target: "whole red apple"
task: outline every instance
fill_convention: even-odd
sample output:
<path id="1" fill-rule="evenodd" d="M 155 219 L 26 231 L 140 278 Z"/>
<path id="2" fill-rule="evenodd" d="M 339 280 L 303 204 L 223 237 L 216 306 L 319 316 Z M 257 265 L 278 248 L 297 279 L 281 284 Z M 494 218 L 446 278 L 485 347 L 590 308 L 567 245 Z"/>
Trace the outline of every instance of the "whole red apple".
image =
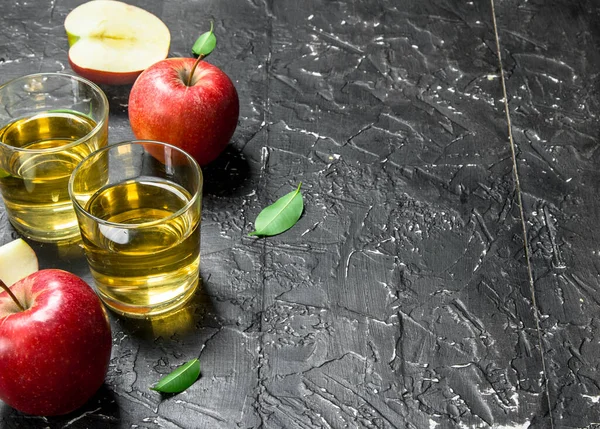
<path id="1" fill-rule="evenodd" d="M 97 295 L 81 278 L 64 270 L 46 269 L 34 273 L 15 283 L 10 289 L 24 309 L 20 309 L 6 291 L 0 292 L 0 399 L 19 411 L 29 414 L 46 416 L 66 414 L 82 406 L 102 385 L 107 371 L 112 346 L 111 331 L 106 313 Z"/>
<path id="2" fill-rule="evenodd" d="M 162 141 L 177 146 L 190 154 L 202 166 L 212 162 L 225 148 L 236 129 L 239 113 L 239 101 L 236 89 L 228 76 L 217 67 L 201 60 L 195 69 L 191 80 L 190 74 L 196 62 L 195 58 L 170 58 L 158 62 L 146 69 L 137 79 L 132 87 L 129 99 L 129 119 L 136 138 Z"/>

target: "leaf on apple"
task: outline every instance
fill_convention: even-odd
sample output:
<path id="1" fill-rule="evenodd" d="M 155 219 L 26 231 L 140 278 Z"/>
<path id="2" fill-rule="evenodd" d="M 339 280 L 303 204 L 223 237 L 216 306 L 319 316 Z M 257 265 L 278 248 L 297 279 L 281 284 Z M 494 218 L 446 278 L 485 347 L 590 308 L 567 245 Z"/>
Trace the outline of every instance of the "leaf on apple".
<path id="1" fill-rule="evenodd" d="M 304 208 L 302 195 L 300 191 L 301 182 L 295 191 L 293 191 L 280 198 L 273 204 L 265 208 L 260 212 L 255 221 L 255 230 L 248 235 L 255 236 L 271 236 L 279 234 L 291 228 L 298 221 L 302 214 Z"/>
<path id="2" fill-rule="evenodd" d="M 179 393 L 190 387 L 198 378 L 200 374 L 200 363 L 197 358 L 189 361 L 176 369 L 169 374 L 159 380 L 159 382 L 153 387 L 150 389 L 164 393 Z"/>
<path id="3" fill-rule="evenodd" d="M 193 53 L 204 58 L 212 52 L 216 46 L 216 38 L 213 32 L 213 23 L 211 20 L 211 26 L 210 31 L 203 34 L 197 39 L 192 48 Z"/>

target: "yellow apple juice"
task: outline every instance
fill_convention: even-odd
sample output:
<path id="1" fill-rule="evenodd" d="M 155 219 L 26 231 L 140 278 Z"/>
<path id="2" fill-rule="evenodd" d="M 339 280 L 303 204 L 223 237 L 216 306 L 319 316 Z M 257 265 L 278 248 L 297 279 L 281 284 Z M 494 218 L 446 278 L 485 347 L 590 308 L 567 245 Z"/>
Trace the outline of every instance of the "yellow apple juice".
<path id="1" fill-rule="evenodd" d="M 40 113 L 13 121 L 0 129 L 0 141 L 4 144 L 0 151 L 0 189 L 9 218 L 16 229 L 26 236 L 39 241 L 56 241 L 78 239 L 79 235 L 77 221 L 68 192 L 67 186 L 71 173 L 78 163 L 93 151 L 107 143 L 106 129 L 89 138 L 85 138 L 96 126 L 96 122 L 86 115 L 63 110 Z"/>
<path id="2" fill-rule="evenodd" d="M 192 196 L 184 187 L 161 178 L 143 176 L 102 187 L 89 199 L 85 207 L 86 212 L 96 218 L 95 222 L 81 221 L 81 233 L 91 271 L 99 294 L 108 305 L 118 312 L 129 315 L 148 316 L 165 312 L 179 306 L 192 295 L 198 283 L 200 252 L 200 208 L 188 207 Z"/>

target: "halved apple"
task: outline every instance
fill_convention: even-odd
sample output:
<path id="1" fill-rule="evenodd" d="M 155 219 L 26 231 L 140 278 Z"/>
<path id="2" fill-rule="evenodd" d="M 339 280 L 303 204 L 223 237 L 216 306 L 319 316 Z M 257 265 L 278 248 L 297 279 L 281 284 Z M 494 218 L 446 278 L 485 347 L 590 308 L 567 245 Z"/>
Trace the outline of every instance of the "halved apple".
<path id="1" fill-rule="evenodd" d="M 69 61 L 72 68 L 76 73 L 94 82 L 115 85 L 132 83 L 142 71 L 151 65 L 167 57 L 170 44 L 170 33 L 168 28 L 158 17 L 143 9 L 119 1 L 107 0 L 94 0 L 78 6 L 67 15 L 64 25 L 70 46 L 69 53 Z"/>
<path id="2" fill-rule="evenodd" d="M 38 260 L 34 251 L 24 240 L 20 238 L 0 246 L 0 278 L 8 287 L 19 280 L 39 270 Z"/>

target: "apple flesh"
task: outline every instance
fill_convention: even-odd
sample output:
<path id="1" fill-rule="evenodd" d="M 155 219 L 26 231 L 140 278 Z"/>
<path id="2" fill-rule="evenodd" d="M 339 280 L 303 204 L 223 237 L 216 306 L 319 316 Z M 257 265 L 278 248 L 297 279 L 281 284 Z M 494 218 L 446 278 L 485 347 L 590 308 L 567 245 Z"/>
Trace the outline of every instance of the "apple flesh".
<path id="1" fill-rule="evenodd" d="M 0 278 L 5 284 L 9 286 L 21 279 L 39 270 L 37 257 L 34 251 L 24 240 L 19 238 L 3 245 L 0 248 Z"/>
<path id="2" fill-rule="evenodd" d="M 225 149 L 235 130 L 239 115 L 239 100 L 234 84 L 226 74 L 217 67 L 204 61 L 199 62 L 191 79 L 189 77 L 196 61 L 194 58 L 170 58 L 158 62 L 146 69 L 135 82 L 130 93 L 128 110 L 131 127 L 137 139 L 156 140 L 169 143 L 182 149 L 188 153 L 202 166 L 211 162 Z"/>
<path id="3" fill-rule="evenodd" d="M 95 292 L 78 276 L 61 270 L 47 269 L 38 271 L 19 281 L 10 288 L 24 308 L 22 312 L 5 291 L 0 294 L 0 399 L 23 413 L 48 416 L 66 414 L 82 406 L 98 389 L 103 383 L 107 370 L 111 352 L 111 330 L 105 310 Z"/>
<path id="4" fill-rule="evenodd" d="M 95 0 L 83 4 L 72 10 L 66 17 L 64 25 L 70 47 L 68 56 L 70 65 L 76 73 L 97 83 L 118 85 L 132 83 L 145 68 L 167 57 L 170 44 L 170 33 L 167 27 L 159 18 L 143 9 L 122 2 L 110 0 Z"/>

